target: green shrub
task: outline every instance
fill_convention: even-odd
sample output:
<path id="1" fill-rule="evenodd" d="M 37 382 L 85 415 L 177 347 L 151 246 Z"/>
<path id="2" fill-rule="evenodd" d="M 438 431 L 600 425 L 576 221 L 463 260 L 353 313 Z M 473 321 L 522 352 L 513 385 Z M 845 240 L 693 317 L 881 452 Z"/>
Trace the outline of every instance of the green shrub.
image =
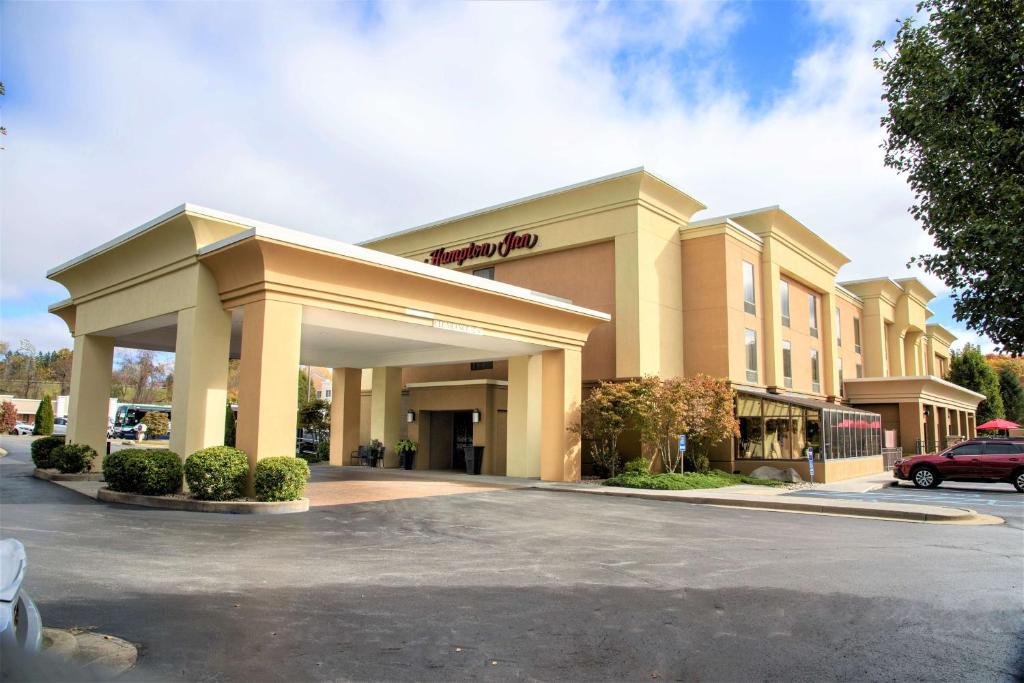
<path id="1" fill-rule="evenodd" d="M 685 473 L 665 473 L 654 475 L 645 473 L 627 472 L 606 480 L 603 485 L 643 489 L 666 490 L 685 490 L 718 488 L 740 484 L 751 484 L 769 486 L 785 486 L 783 482 L 755 478 L 747 476 L 731 474 L 717 470 L 712 470 L 706 473 L 689 472 Z"/>
<path id="2" fill-rule="evenodd" d="M 650 468 L 650 464 L 645 458 L 637 458 L 627 462 L 623 468 L 623 474 L 640 474 L 645 475 L 649 474 Z"/>
<path id="3" fill-rule="evenodd" d="M 235 413 L 230 403 L 226 404 L 224 446 L 234 447 L 236 444 L 236 432 L 237 422 Z"/>
<path id="4" fill-rule="evenodd" d="M 31 445 L 31 453 L 33 462 L 37 468 L 44 469 L 55 468 L 56 466 L 51 452 L 56 448 L 65 444 L 65 435 L 50 435 L 34 440 Z"/>
<path id="5" fill-rule="evenodd" d="M 265 458 L 257 462 L 254 475 L 256 499 L 263 502 L 297 500 L 301 498 L 310 473 L 309 466 L 303 459 L 285 456 Z"/>
<path id="6" fill-rule="evenodd" d="M 64 444 L 53 449 L 50 454 L 51 459 L 54 465 L 61 473 L 70 474 L 75 474 L 88 471 L 93 460 L 97 455 L 96 451 L 90 446 L 83 444 Z"/>
<path id="7" fill-rule="evenodd" d="M 329 460 L 330 454 L 330 439 L 323 439 L 318 443 L 317 448 L 318 462 L 324 462 Z"/>
<path id="8" fill-rule="evenodd" d="M 159 437 L 169 434 L 170 422 L 166 413 L 159 411 L 150 411 L 145 414 L 141 421 L 147 427 L 147 436 L 152 437 Z"/>
<path id="9" fill-rule="evenodd" d="M 203 500 L 228 500 L 242 497 L 249 470 L 248 457 L 244 451 L 225 446 L 216 446 L 197 451 L 188 457 L 184 466 L 184 476 L 193 497 Z"/>
<path id="10" fill-rule="evenodd" d="M 36 411 L 33 432 L 34 435 L 52 435 L 54 428 L 54 414 L 51 400 L 48 394 L 44 394 Z"/>
<path id="11" fill-rule="evenodd" d="M 147 495 L 163 495 L 178 492 L 182 487 L 183 469 L 181 459 L 176 453 L 168 450 L 140 449 L 125 449 L 113 452 L 104 459 L 103 466 L 104 477 L 110 490 Z"/>

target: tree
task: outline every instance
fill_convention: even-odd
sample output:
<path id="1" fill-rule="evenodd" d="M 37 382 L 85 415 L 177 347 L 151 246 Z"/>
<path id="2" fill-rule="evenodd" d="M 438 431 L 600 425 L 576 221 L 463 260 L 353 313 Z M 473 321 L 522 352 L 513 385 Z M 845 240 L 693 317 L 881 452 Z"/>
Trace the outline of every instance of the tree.
<path id="1" fill-rule="evenodd" d="M 302 406 L 314 396 L 309 376 L 305 370 L 300 368 L 298 372 L 298 389 L 297 396 L 299 405 Z"/>
<path id="2" fill-rule="evenodd" d="M 926 271 L 939 277 L 952 291 L 955 318 L 987 336 L 1006 351 L 1024 354 L 1024 215 L 1024 0 L 923 0 L 917 10 L 928 14 L 925 23 L 904 19 L 888 52 L 884 41 L 876 42 L 875 66 L 882 72 L 887 115 L 881 120 L 887 136 L 883 144 L 886 165 L 906 175 L 916 201 L 909 211 L 933 240 L 937 251 L 914 258 Z"/>
<path id="3" fill-rule="evenodd" d="M 689 432 L 687 389 L 683 380 L 677 378 L 663 379 L 652 376 L 646 376 L 638 381 L 633 389 L 636 403 L 636 422 L 641 439 L 651 452 L 651 468 L 656 460 L 660 460 L 664 472 L 674 472 L 682 466 L 682 455 L 678 449 L 678 436 Z"/>
<path id="4" fill-rule="evenodd" d="M 698 471 L 706 472 L 710 467 L 708 454 L 711 449 L 727 438 L 739 435 L 739 425 L 734 408 L 734 393 L 728 380 L 715 378 L 702 374 L 684 380 L 687 404 L 686 417 L 688 428 L 688 454 Z"/>
<path id="5" fill-rule="evenodd" d="M 1018 376 L 1009 366 L 1005 366 L 998 372 L 999 390 L 1003 405 L 1006 419 L 1010 420 L 1019 424 L 1024 424 L 1024 389 Z"/>
<path id="6" fill-rule="evenodd" d="M 49 435 L 53 433 L 54 427 L 54 416 L 52 404 L 49 395 L 44 395 L 41 399 L 35 415 L 35 421 L 33 431 L 33 435 Z"/>
<path id="7" fill-rule="evenodd" d="M 0 410 L 0 426 L 5 434 L 10 433 L 15 427 L 17 423 L 17 409 L 14 403 L 10 401 L 4 401 L 2 404 L 2 410 Z"/>
<path id="8" fill-rule="evenodd" d="M 123 400 L 138 403 L 150 403 L 154 401 L 157 391 L 166 381 L 166 368 L 164 364 L 158 362 L 155 354 L 151 351 L 132 351 L 121 354 L 118 358 L 118 369 L 113 373 L 114 392 L 117 397 Z"/>
<path id="9" fill-rule="evenodd" d="M 329 434 L 330 424 L 330 405 L 326 400 L 314 398 L 310 400 L 301 402 L 298 414 L 298 427 L 312 431 L 317 444 L 323 438 Z"/>
<path id="10" fill-rule="evenodd" d="M 985 395 L 986 399 L 979 404 L 976 415 L 977 424 L 981 424 L 995 418 L 1004 417 L 1004 409 L 999 390 L 999 380 L 994 370 L 985 360 L 977 346 L 966 344 L 962 351 L 952 353 L 949 380 L 965 388 Z"/>
<path id="11" fill-rule="evenodd" d="M 170 429 L 170 422 L 167 414 L 158 410 L 146 412 L 141 421 L 146 427 L 148 437 L 156 437 L 163 436 L 169 433 Z"/>
<path id="12" fill-rule="evenodd" d="M 620 459 L 618 448 L 618 439 L 633 419 L 635 411 L 635 394 L 632 383 L 601 382 L 580 402 L 580 420 L 569 428 L 590 445 L 590 453 L 596 465 L 610 476 L 616 476 Z"/>
<path id="13" fill-rule="evenodd" d="M 227 446 L 234 447 L 236 439 L 236 415 L 230 403 L 226 404 L 225 423 L 225 428 L 224 445 Z"/>

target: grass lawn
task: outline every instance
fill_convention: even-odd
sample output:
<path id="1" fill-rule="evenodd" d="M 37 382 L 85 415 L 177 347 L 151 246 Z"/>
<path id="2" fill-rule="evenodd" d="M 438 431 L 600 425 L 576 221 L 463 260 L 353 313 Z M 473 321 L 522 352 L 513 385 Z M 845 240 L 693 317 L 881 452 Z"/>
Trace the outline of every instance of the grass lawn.
<path id="1" fill-rule="evenodd" d="M 618 486 L 631 488 L 669 490 L 685 490 L 718 488 L 741 484 L 750 484 L 768 486 L 785 486 L 784 482 L 754 478 L 749 476 L 732 474 L 717 470 L 713 470 L 706 473 L 697 473 L 693 472 L 649 475 L 651 474 L 624 473 L 608 479 L 602 483 L 607 486 Z"/>

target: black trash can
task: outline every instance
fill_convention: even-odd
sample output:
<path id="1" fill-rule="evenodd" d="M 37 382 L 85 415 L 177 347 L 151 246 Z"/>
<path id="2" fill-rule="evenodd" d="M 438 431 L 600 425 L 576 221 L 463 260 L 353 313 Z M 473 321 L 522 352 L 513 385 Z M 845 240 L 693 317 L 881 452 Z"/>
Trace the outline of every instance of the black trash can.
<path id="1" fill-rule="evenodd" d="M 484 447 L 480 446 L 468 446 L 464 448 L 466 468 L 466 474 L 480 475 L 481 471 Z"/>

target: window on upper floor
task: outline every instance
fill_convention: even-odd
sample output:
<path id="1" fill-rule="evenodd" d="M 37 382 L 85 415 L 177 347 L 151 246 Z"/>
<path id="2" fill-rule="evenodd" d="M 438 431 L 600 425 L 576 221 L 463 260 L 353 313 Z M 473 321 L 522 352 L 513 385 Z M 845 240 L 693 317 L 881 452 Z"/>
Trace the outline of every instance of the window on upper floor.
<path id="1" fill-rule="evenodd" d="M 756 331 L 749 329 L 745 329 L 745 349 L 746 377 L 747 381 L 755 383 L 758 381 L 758 359 Z"/>
<path id="2" fill-rule="evenodd" d="M 332 391 L 331 389 L 327 389 L 326 391 L 325 389 L 325 396 L 327 399 L 331 399 L 332 397 Z"/>
<path id="3" fill-rule="evenodd" d="M 781 319 L 782 325 L 786 327 L 790 327 L 790 292 L 789 283 L 784 280 L 780 280 L 780 297 Z"/>
<path id="4" fill-rule="evenodd" d="M 812 391 L 819 394 L 821 390 L 820 377 L 819 352 L 815 349 L 810 350 L 811 368 Z"/>
<path id="5" fill-rule="evenodd" d="M 838 359 L 837 364 L 837 370 L 838 380 L 839 386 L 840 396 L 845 396 L 843 382 L 843 364 L 842 359 Z"/>
<path id="6" fill-rule="evenodd" d="M 792 346 L 790 340 L 783 340 L 782 345 L 782 365 L 784 385 L 787 388 L 793 388 L 792 367 Z"/>
<path id="7" fill-rule="evenodd" d="M 812 293 L 808 295 L 809 309 L 809 332 L 812 337 L 818 337 L 818 326 L 817 303 L 817 296 Z"/>
<path id="8" fill-rule="evenodd" d="M 746 313 L 756 314 L 756 298 L 755 289 L 754 267 L 752 263 L 744 261 L 742 264 L 743 270 L 743 281 L 744 309 Z"/>
<path id="9" fill-rule="evenodd" d="M 472 274 L 476 276 L 491 280 L 494 280 L 495 271 L 494 267 L 487 267 L 473 270 Z"/>
<path id="10" fill-rule="evenodd" d="M 856 367 L 856 377 L 858 378 L 862 378 L 863 376 L 863 365 L 861 364 L 857 364 Z"/>
<path id="11" fill-rule="evenodd" d="M 862 353 L 861 330 L 861 326 L 859 317 L 854 317 L 853 320 L 854 342 L 854 349 L 856 353 Z"/>
<path id="12" fill-rule="evenodd" d="M 493 370 L 493 361 L 479 361 L 477 362 L 471 362 L 470 367 L 471 371 Z"/>
<path id="13" fill-rule="evenodd" d="M 841 316 L 840 309 L 836 306 L 835 313 L 835 322 L 837 346 L 842 346 L 842 335 Z"/>

